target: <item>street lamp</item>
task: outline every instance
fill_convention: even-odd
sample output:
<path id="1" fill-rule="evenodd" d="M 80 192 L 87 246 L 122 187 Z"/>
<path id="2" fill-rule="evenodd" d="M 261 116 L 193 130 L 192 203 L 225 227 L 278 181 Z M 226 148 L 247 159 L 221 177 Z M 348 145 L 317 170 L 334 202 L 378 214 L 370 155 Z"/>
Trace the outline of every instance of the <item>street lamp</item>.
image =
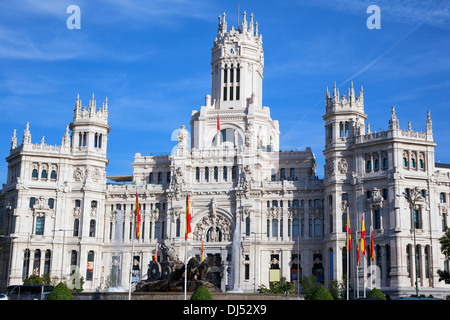
<path id="1" fill-rule="evenodd" d="M 413 224 L 414 254 L 415 276 L 415 289 L 417 298 L 419 296 L 418 279 L 418 267 L 417 269 L 418 259 L 416 243 L 416 222 L 418 218 L 414 213 L 416 202 L 426 199 L 424 198 L 430 194 L 423 193 L 417 186 L 413 189 L 407 189 L 400 195 L 395 195 L 399 197 L 403 196 L 408 202 L 410 206 L 411 216 L 411 220 Z"/>

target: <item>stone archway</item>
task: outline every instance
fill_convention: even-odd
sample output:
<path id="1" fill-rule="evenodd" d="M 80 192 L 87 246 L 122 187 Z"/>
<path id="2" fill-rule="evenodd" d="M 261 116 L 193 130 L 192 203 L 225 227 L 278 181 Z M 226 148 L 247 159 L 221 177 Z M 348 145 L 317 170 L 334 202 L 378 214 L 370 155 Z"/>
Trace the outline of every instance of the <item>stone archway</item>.
<path id="1" fill-rule="evenodd" d="M 217 206 L 214 198 L 213 197 L 210 208 L 203 211 L 198 214 L 199 218 L 195 225 L 193 235 L 193 239 L 196 241 L 200 241 L 205 240 L 208 242 L 224 242 L 231 241 L 233 232 L 232 221 L 227 217 L 231 215 L 226 211 L 220 208 L 217 208 Z"/>

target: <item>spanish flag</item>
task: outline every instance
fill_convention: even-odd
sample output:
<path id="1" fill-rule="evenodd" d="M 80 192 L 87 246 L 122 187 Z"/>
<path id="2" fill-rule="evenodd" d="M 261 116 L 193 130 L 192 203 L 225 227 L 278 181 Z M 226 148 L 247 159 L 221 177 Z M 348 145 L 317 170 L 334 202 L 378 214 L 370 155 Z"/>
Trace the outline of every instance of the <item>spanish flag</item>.
<path id="1" fill-rule="evenodd" d="M 189 195 L 187 195 L 186 202 L 186 221 L 185 236 L 185 240 L 187 241 L 189 233 L 191 233 L 191 227 L 190 223 L 191 221 L 191 213 L 189 199 Z"/>
<path id="2" fill-rule="evenodd" d="M 202 245 L 201 258 L 201 262 L 205 261 L 204 260 L 204 242 L 202 239 Z"/>
<path id="3" fill-rule="evenodd" d="M 365 241 L 366 233 L 364 223 L 364 215 L 362 218 L 361 241 L 361 252 L 364 256 L 365 254 Z"/>
<path id="4" fill-rule="evenodd" d="M 373 235 L 373 231 L 371 227 L 371 239 L 370 252 L 371 250 L 370 254 L 371 260 L 374 261 L 374 248 Z"/>
<path id="5" fill-rule="evenodd" d="M 346 229 L 348 237 L 348 249 L 350 252 L 352 248 L 351 237 L 351 232 L 350 221 L 348 207 L 347 210 L 347 222 Z"/>
<path id="6" fill-rule="evenodd" d="M 359 265 L 360 257 L 360 246 L 358 238 L 356 239 L 357 241 L 357 266 Z"/>
<path id="7" fill-rule="evenodd" d="M 136 222 L 136 239 L 139 239 L 140 233 L 140 226 L 141 220 L 139 204 L 137 189 L 136 191 L 136 206 L 135 210 Z"/>
<path id="8" fill-rule="evenodd" d="M 156 249 L 154 257 L 154 261 L 158 261 L 158 244 L 157 242 Z"/>
<path id="9" fill-rule="evenodd" d="M 219 113 L 217 116 L 217 134 L 220 134 L 221 130 L 220 129 L 219 117 Z"/>

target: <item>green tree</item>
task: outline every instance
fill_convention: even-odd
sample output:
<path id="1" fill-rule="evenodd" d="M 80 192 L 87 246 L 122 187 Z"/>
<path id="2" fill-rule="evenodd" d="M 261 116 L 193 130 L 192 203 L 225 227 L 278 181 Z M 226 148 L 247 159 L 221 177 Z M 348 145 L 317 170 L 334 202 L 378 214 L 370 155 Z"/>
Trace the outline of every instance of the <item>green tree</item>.
<path id="1" fill-rule="evenodd" d="M 450 260 L 450 229 L 446 226 L 446 231 L 444 235 L 439 239 L 441 246 L 441 251 L 444 255 L 447 261 Z M 445 281 L 446 284 L 450 284 L 450 275 L 449 271 L 447 271 L 439 269 L 437 272 L 439 276 L 439 281 Z"/>
<path id="2" fill-rule="evenodd" d="M 48 300 L 73 300 L 73 296 L 71 292 L 66 285 L 62 282 L 60 282 L 52 291 L 49 295 L 47 299 Z"/>
<path id="3" fill-rule="evenodd" d="M 317 281 L 317 280 L 316 276 L 312 275 L 308 277 L 306 276 L 302 276 L 301 282 L 302 290 L 305 300 L 310 300 L 314 292 L 320 285 Z"/>
<path id="4" fill-rule="evenodd" d="M 329 289 L 330 293 L 332 296 L 334 300 L 339 300 L 340 298 L 339 284 L 338 281 L 333 279 L 333 280 L 330 281 L 330 285 Z"/>
<path id="5" fill-rule="evenodd" d="M 190 300 L 213 300 L 212 294 L 209 291 L 204 285 L 200 285 L 194 292 L 191 297 Z"/>
<path id="6" fill-rule="evenodd" d="M 291 294 L 295 293 L 295 287 L 293 283 L 291 283 L 287 282 L 285 277 L 281 277 L 280 281 L 276 281 L 270 282 L 269 287 L 268 289 L 265 285 L 261 285 L 258 289 L 258 293 L 266 293 L 283 294 L 287 293 Z"/>
<path id="7" fill-rule="evenodd" d="M 44 283 L 44 278 L 37 275 L 32 275 L 25 279 L 23 280 L 23 284 L 26 285 L 43 285 Z"/>
<path id="8" fill-rule="evenodd" d="M 334 300 L 333 297 L 329 291 L 323 285 L 319 285 L 314 291 L 312 295 L 311 296 L 310 300 Z"/>
<path id="9" fill-rule="evenodd" d="M 376 288 L 375 288 L 373 289 L 372 289 L 370 293 L 369 293 L 367 297 L 370 298 L 377 298 L 381 299 L 386 300 L 386 298 L 385 296 L 380 289 Z"/>

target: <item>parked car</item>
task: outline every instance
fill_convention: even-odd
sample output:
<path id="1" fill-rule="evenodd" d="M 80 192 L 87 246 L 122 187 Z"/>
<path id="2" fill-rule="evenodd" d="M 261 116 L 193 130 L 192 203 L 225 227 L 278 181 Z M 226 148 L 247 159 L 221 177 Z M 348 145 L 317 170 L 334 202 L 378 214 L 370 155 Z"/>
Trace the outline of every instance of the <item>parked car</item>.
<path id="1" fill-rule="evenodd" d="M 0 293 L 0 300 L 10 300 L 8 296 L 4 293 Z"/>

